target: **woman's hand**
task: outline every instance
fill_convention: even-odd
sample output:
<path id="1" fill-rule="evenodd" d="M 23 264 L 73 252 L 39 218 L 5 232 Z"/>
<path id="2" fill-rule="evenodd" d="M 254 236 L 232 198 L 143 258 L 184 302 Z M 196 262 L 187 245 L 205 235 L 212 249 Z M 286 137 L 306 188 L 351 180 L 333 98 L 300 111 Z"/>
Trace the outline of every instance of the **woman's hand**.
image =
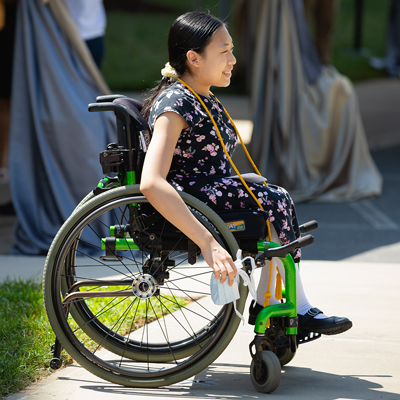
<path id="1" fill-rule="evenodd" d="M 229 286 L 232 286 L 237 273 L 237 270 L 232 258 L 228 252 L 222 247 L 219 244 L 214 238 L 212 241 L 202 246 L 201 249 L 204 259 L 207 263 L 214 271 L 215 279 L 219 279 L 221 276 L 220 284 L 224 283 L 228 274 L 228 282 Z"/>

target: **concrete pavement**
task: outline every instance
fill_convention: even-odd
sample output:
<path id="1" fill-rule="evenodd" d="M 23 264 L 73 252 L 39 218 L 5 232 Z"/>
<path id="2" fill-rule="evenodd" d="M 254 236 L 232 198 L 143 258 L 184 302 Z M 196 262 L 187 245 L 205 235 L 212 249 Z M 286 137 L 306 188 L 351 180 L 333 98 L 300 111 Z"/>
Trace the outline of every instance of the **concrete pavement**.
<path id="1" fill-rule="evenodd" d="M 281 382 L 278 388 L 271 396 L 278 399 L 314 400 L 332 400 L 337 399 L 372 400 L 380 399 L 393 400 L 400 398 L 400 343 L 398 334 L 400 327 L 398 315 L 400 277 L 398 264 L 385 264 L 321 261 L 304 261 L 302 265 L 302 273 L 309 299 L 328 314 L 346 315 L 353 321 L 354 327 L 342 335 L 334 336 L 324 336 L 316 341 L 300 346 L 295 357 L 282 371 Z M 191 379 L 171 386 L 157 389 L 137 389 L 118 386 L 99 379 L 77 365 L 69 366 L 16 394 L 9 396 L 7 400 L 49 400 L 55 398 L 73 400 L 120 400 L 134 395 L 136 399 L 161 398 L 170 399 L 235 399 L 239 398 L 258 399 L 268 396 L 255 391 L 250 379 L 249 368 L 251 361 L 248 345 L 253 338 L 252 326 L 240 326 L 232 342 L 221 356 L 204 371 Z"/>
<path id="2" fill-rule="evenodd" d="M 316 243 L 304 250 L 304 260 L 302 264 L 302 276 L 310 302 L 328 314 L 346 316 L 353 320 L 354 328 L 339 336 L 325 336 L 315 342 L 301 345 L 293 361 L 283 369 L 280 387 L 270 396 L 280 399 L 314 399 L 323 400 L 346 399 L 400 399 L 400 343 L 399 339 L 400 269 L 400 211 L 398 207 L 400 174 L 400 114 L 397 109 L 400 102 L 400 81 L 387 79 L 355 85 L 368 140 L 374 159 L 384 178 L 383 192 L 381 197 L 354 203 L 334 204 L 298 204 L 297 211 L 301 222 L 316 218 L 321 226 L 315 233 Z M 46 400 L 54 397 L 71 400 L 80 399 L 121 399 L 125 396 L 165 398 L 217 399 L 252 398 L 258 399 L 266 396 L 255 391 L 251 383 L 249 372 L 250 359 L 248 344 L 253 338 L 252 327 L 246 325 L 240 327 L 231 344 L 219 358 L 203 372 L 192 379 L 169 387 L 157 389 L 135 389 L 116 386 L 101 380 L 76 365 L 65 368 L 19 393 L 12 395 L 9 399 L 35 399 Z M 45 257 L 14 257 L 5 255 L 12 243 L 12 228 L 15 217 L 1 215 L 0 220 L 0 259 L 0 281 L 7 276 L 40 279 Z M 247 97 L 227 98 L 220 96 L 221 100 L 234 117 L 248 127 L 249 106 Z M 0 205 L 7 200 L 7 188 L 3 186 L 0 190 Z"/>

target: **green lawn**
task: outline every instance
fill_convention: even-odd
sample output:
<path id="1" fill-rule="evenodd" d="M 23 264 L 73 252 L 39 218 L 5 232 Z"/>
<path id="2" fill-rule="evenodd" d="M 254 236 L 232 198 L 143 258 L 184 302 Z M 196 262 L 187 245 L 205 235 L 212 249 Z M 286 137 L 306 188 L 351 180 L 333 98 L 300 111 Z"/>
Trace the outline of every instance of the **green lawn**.
<path id="1" fill-rule="evenodd" d="M 41 284 L 30 281 L 6 281 L 0 285 L 0 392 L 0 396 L 19 390 L 31 382 L 46 374 L 50 357 L 50 347 L 54 339 L 54 335 L 49 324 L 45 313 L 41 288 Z"/>
<path id="2" fill-rule="evenodd" d="M 106 56 L 103 69 L 103 74 L 109 85 L 114 92 L 124 90 L 136 90 L 140 91 L 154 86 L 154 83 L 160 79 L 160 71 L 168 60 L 166 44 L 169 27 L 177 16 L 172 13 L 165 14 L 133 13 L 111 11 L 107 13 L 108 21 L 106 40 Z M 337 16 L 333 43 L 332 62 L 337 69 L 352 80 L 357 81 L 385 76 L 383 72 L 377 71 L 368 66 L 368 57 L 352 54 L 354 30 L 354 0 L 341 0 Z M 362 45 L 369 50 L 372 56 L 384 56 L 386 28 L 389 6 L 389 0 L 364 0 L 363 28 Z M 193 2 L 189 0 L 173 0 L 167 4 L 182 13 L 191 10 Z M 214 15 L 218 15 L 218 0 L 204 0 L 200 2 L 203 10 L 210 10 Z M 235 34 L 232 20 L 230 26 L 231 34 Z M 153 3 L 164 3 L 160 0 L 152 0 Z M 230 4 L 234 5 L 234 0 L 230 0 Z M 240 88 L 235 90 L 241 92 Z"/>
<path id="3" fill-rule="evenodd" d="M 386 76 L 384 72 L 375 70 L 368 65 L 368 57 L 355 54 L 351 51 L 354 47 L 354 24 L 355 26 L 354 10 L 355 0 L 341 0 L 336 22 L 333 44 L 332 61 L 334 66 L 343 74 L 347 76 L 353 81 L 358 81 Z M 389 0 L 364 0 L 363 26 L 362 37 L 362 47 L 366 49 L 371 56 L 380 57 L 384 56 L 385 52 L 386 33 L 390 2 Z"/>
<path id="4" fill-rule="evenodd" d="M 52 357 L 50 349 L 55 340 L 55 336 L 48 321 L 43 301 L 42 285 L 33 281 L 9 280 L 0 284 L 0 398 L 8 394 L 22 389 L 32 382 L 50 373 L 49 362 Z M 109 298 L 97 298 L 91 300 L 90 304 L 107 310 L 101 314 L 101 321 L 108 326 L 112 325 L 114 321 L 118 321 L 122 312 L 126 312 L 128 306 L 133 300 L 120 300 L 107 309 L 106 308 L 110 302 Z M 146 304 L 142 301 L 139 306 L 135 308 L 135 320 L 138 324 L 134 326 L 124 320 L 125 324 L 118 327 L 119 333 L 125 334 L 142 326 L 146 316 L 149 321 L 159 318 L 166 312 L 156 302 L 151 311 L 146 309 Z M 180 305 L 185 306 L 189 301 L 174 297 L 166 296 L 170 301 L 168 305 L 169 312 L 175 311 Z M 87 336 L 83 331 L 77 331 L 81 341 L 90 348 L 98 347 Z M 63 350 L 61 357 L 63 361 L 68 363 L 72 361 L 68 354 Z M 103 290 L 120 290 L 120 287 L 108 287 Z"/>

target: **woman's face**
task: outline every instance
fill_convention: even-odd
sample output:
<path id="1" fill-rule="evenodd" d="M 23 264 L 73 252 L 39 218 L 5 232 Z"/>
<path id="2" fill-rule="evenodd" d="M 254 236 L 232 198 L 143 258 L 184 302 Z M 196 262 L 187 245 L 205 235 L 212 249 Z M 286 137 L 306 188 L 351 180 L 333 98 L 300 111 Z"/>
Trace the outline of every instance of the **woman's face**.
<path id="1" fill-rule="evenodd" d="M 225 26 L 221 26 L 214 34 L 205 49 L 203 53 L 198 55 L 198 67 L 193 71 L 199 84 L 210 87 L 210 86 L 225 87 L 229 86 L 233 67 L 236 62 L 236 59 L 233 54 L 233 44 L 231 36 Z"/>

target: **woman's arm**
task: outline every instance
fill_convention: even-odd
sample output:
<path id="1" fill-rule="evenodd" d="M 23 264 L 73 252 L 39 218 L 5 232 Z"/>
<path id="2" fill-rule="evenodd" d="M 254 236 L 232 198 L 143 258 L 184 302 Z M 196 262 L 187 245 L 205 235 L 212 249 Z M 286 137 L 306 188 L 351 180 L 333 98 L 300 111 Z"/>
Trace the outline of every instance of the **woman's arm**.
<path id="1" fill-rule="evenodd" d="M 229 253 L 219 245 L 212 235 L 191 213 L 178 193 L 166 180 L 171 164 L 176 144 L 181 132 L 187 125 L 183 118 L 173 112 L 165 112 L 156 121 L 150 145 L 146 155 L 142 173 L 140 188 L 142 193 L 157 210 L 171 223 L 199 246 L 206 262 L 214 270 L 216 279 L 221 276 L 221 284 L 225 281 L 227 273 L 230 287 L 236 274 L 236 268 Z"/>

